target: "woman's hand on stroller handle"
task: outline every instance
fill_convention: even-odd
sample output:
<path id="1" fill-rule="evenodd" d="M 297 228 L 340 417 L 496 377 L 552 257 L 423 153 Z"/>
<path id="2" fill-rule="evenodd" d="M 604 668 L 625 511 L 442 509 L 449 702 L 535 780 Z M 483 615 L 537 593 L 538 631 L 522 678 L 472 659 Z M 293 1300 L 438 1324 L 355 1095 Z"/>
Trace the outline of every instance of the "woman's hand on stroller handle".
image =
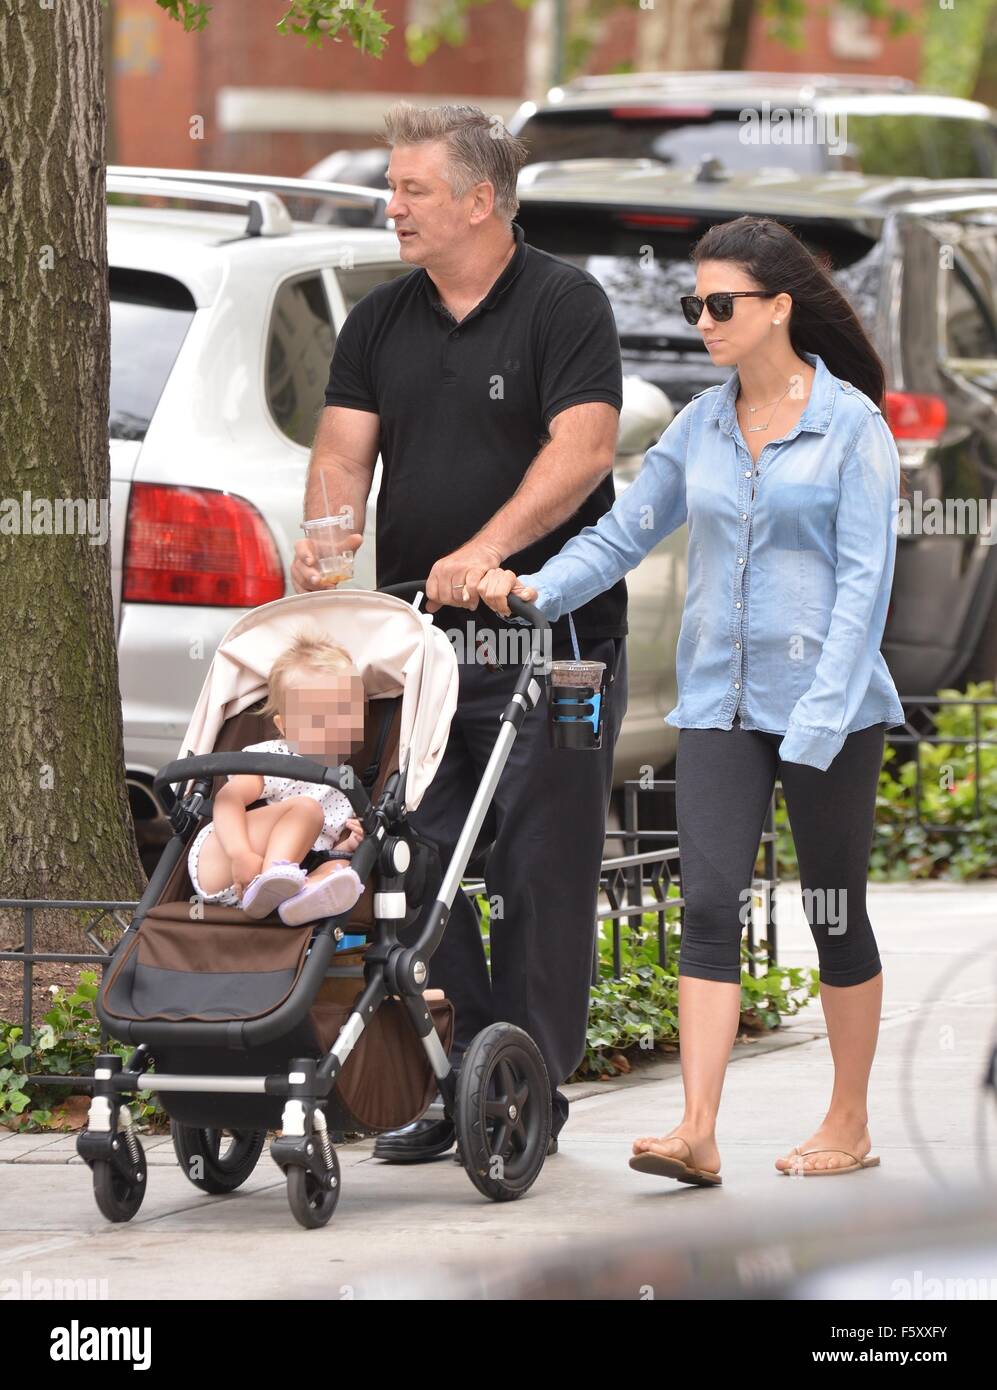
<path id="1" fill-rule="evenodd" d="M 511 587 L 507 595 L 507 604 L 512 616 L 512 621 L 519 620 L 540 631 L 550 629 L 550 621 L 542 611 L 524 596 L 531 593 L 536 597 L 536 591 L 521 585 L 521 593 Z M 419 590 L 425 591 L 426 580 L 416 580 L 378 587 L 378 591 L 400 597 L 414 600 Z M 509 612 L 503 612 L 499 615 L 509 618 Z M 491 573 L 512 573 L 507 571 L 494 571 Z M 479 587 L 479 597 L 484 596 Z"/>
<path id="2" fill-rule="evenodd" d="M 506 617 L 510 616 L 510 597 L 516 597 L 531 605 L 539 595 L 537 589 L 522 584 L 513 570 L 496 568 L 487 571 L 478 582 L 478 593 L 488 606 L 500 615 Z"/>

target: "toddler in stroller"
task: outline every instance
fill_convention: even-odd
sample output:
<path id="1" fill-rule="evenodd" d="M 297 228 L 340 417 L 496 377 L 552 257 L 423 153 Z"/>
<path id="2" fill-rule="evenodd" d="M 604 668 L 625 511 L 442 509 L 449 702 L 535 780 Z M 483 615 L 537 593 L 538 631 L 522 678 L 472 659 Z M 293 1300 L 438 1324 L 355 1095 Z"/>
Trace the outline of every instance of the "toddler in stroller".
<path id="1" fill-rule="evenodd" d="M 198 833 L 189 850 L 188 865 L 193 890 L 205 902 L 239 907 L 252 919 L 266 918 L 275 911 L 286 925 L 298 925 L 347 912 L 361 897 L 365 886 L 348 861 L 363 838 L 363 829 L 343 791 L 335 787 L 258 774 L 232 775 L 215 797 L 213 820 Z M 300 631 L 271 667 L 268 700 L 262 714 L 271 716 L 282 738 L 245 746 L 243 751 L 301 755 L 344 762 L 364 744 L 366 694 L 362 677 L 345 648 L 325 636 Z M 268 804 L 248 809 L 262 799 Z"/>

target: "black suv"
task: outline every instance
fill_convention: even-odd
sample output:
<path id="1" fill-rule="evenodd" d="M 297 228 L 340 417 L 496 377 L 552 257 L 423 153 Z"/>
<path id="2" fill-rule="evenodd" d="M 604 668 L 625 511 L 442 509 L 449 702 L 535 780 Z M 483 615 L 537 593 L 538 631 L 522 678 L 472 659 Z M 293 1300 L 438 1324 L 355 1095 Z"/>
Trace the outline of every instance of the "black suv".
<path id="1" fill-rule="evenodd" d="M 751 212 L 786 224 L 826 263 L 866 326 L 887 368 L 887 414 L 912 496 L 912 533 L 901 535 L 883 650 L 901 694 L 921 696 L 968 678 L 997 680 L 997 527 L 989 535 L 982 526 L 997 510 L 997 180 L 888 179 L 838 173 L 815 176 L 728 173 L 709 160 L 697 171 L 670 171 L 646 162 L 605 159 L 534 166 L 522 174 L 518 219 L 530 244 L 584 266 L 604 284 L 615 309 L 626 372 L 644 376 L 665 390 L 677 411 L 698 391 L 726 378 L 730 370 L 714 367 L 698 333 L 682 316 L 678 297 L 695 289 L 690 247 L 709 226 Z M 947 501 L 954 523 L 935 535 L 927 518 Z"/>

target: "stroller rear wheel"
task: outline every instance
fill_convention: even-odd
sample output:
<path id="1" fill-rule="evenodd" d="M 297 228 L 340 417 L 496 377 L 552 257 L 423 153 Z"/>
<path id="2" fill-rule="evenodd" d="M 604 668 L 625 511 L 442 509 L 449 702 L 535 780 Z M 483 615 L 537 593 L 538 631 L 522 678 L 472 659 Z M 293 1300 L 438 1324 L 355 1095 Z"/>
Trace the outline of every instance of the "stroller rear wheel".
<path id="1" fill-rule="evenodd" d="M 544 1163 L 551 1129 L 551 1089 L 542 1053 L 527 1032 L 509 1023 L 496 1023 L 481 1031 L 468 1047 L 458 1074 L 455 1119 L 458 1143 L 469 1178 L 478 1190 L 494 1201 L 511 1201 L 523 1195 L 536 1179 Z"/>
<path id="2" fill-rule="evenodd" d="M 171 1136 L 178 1161 L 186 1177 L 199 1189 L 212 1194 L 230 1193 L 241 1186 L 252 1174 L 265 1144 L 267 1130 L 241 1130 L 203 1129 L 187 1126 L 171 1119 Z"/>

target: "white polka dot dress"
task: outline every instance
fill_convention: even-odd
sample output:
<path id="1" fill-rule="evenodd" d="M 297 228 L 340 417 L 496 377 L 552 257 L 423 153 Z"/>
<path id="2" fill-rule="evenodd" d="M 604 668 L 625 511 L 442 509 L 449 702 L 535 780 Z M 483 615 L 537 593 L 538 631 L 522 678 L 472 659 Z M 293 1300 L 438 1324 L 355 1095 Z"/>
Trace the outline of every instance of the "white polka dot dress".
<path id="1" fill-rule="evenodd" d="M 325 824 L 313 848 L 317 850 L 331 850 L 340 836 L 346 821 L 355 814 L 346 795 L 338 788 L 280 777 L 264 775 L 263 798 L 270 804 L 278 803 L 291 797 L 302 796 L 312 797 L 322 805 L 325 816 Z M 283 739 L 275 739 L 248 746 L 241 751 L 255 751 L 293 756 L 292 751 Z"/>
<path id="2" fill-rule="evenodd" d="M 314 850 L 332 850 L 348 819 L 354 814 L 349 800 L 338 788 L 284 778 L 264 775 L 263 798 L 269 803 L 279 802 L 295 796 L 308 796 L 318 800 L 323 807 L 325 818 L 323 830 L 315 842 Z M 210 821 L 197 833 L 188 852 L 188 872 L 195 894 L 205 902 L 222 906 L 238 906 L 241 899 L 233 884 L 211 894 L 204 892 L 198 877 L 198 862 L 205 841 L 215 828 Z M 241 751 L 258 751 L 268 753 L 292 754 L 284 740 L 272 740 L 249 746 Z"/>

